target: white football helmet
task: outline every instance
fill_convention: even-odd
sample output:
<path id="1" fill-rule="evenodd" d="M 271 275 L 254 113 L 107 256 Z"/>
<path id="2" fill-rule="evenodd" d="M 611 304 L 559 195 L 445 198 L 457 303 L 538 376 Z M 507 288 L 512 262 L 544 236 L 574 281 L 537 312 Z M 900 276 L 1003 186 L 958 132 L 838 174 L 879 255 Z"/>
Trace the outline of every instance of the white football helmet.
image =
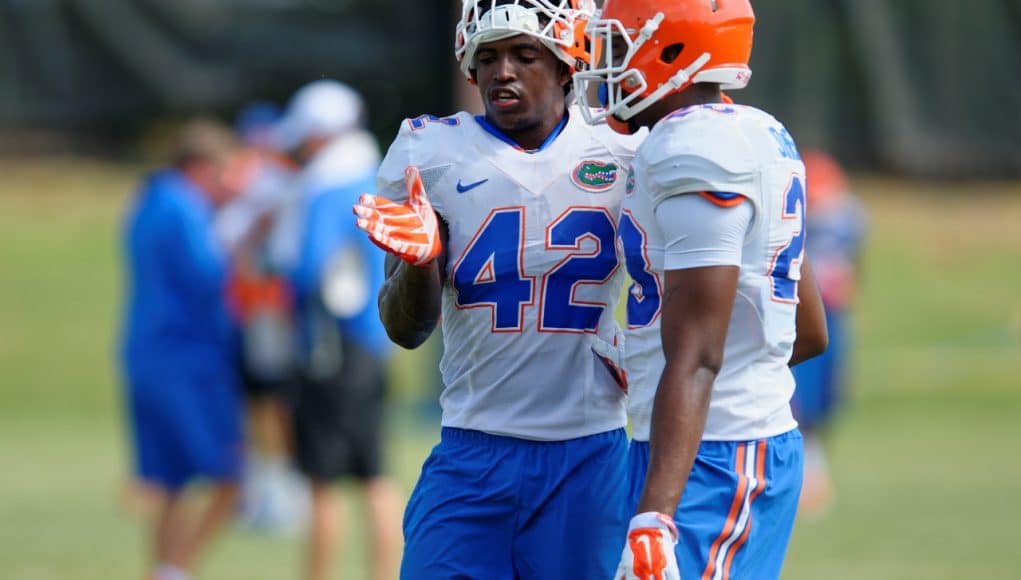
<path id="1" fill-rule="evenodd" d="M 526 34 L 537 38 L 560 59 L 571 67 L 572 73 L 589 62 L 588 47 L 585 36 L 585 25 L 596 12 L 595 0 L 463 0 L 461 17 L 456 27 L 455 54 L 463 73 L 470 82 L 474 82 L 472 71 L 475 54 L 481 44 L 497 41 L 520 34 Z"/>

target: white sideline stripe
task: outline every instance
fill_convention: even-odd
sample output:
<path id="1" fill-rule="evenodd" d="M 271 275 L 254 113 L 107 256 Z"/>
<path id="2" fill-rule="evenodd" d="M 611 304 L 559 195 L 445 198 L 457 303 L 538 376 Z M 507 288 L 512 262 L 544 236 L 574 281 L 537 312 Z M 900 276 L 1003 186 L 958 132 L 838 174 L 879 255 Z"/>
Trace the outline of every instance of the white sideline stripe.
<path id="1" fill-rule="evenodd" d="M 721 546 L 715 562 L 713 580 L 722 580 L 724 572 L 723 565 L 732 546 L 742 534 L 747 526 L 751 516 L 750 509 L 750 499 L 752 494 L 757 488 L 759 483 L 755 476 L 755 471 L 758 442 L 751 442 L 746 444 L 744 463 L 744 472 L 748 482 L 742 502 L 742 506 L 735 526 L 731 533 Z"/>

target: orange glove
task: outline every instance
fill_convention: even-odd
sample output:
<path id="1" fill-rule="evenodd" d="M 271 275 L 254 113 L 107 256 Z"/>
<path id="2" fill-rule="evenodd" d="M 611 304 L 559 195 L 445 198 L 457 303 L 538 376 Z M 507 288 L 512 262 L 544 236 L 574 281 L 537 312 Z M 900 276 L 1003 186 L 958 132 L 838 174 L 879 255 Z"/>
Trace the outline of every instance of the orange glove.
<path id="1" fill-rule="evenodd" d="M 619 567 L 613 580 L 681 580 L 674 549 L 677 538 L 676 528 L 671 517 L 651 511 L 636 515 L 630 522 L 627 540 Z"/>
<path id="2" fill-rule="evenodd" d="M 415 266 L 424 266 L 437 257 L 442 249 L 437 217 L 428 199 L 418 169 L 410 165 L 405 172 L 405 182 L 409 198 L 404 204 L 397 204 L 383 197 L 363 193 L 352 210 L 358 218 L 356 225 L 367 233 L 372 242 L 385 251 Z"/>

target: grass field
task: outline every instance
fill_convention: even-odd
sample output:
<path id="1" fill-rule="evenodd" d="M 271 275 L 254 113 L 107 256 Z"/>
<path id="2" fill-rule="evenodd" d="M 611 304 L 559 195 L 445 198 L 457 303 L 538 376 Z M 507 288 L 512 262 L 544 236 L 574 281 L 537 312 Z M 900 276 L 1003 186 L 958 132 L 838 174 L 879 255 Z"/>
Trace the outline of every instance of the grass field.
<path id="1" fill-rule="evenodd" d="M 834 469 L 839 493 L 834 510 L 823 520 L 798 523 L 784 576 L 790 579 L 1018 578 L 1021 562 L 1017 523 L 1021 518 L 1021 248 L 1021 185 L 923 185 L 877 179 L 859 179 L 854 184 L 865 200 L 872 218 L 857 324 L 859 343 L 854 370 L 854 389 L 832 439 Z M 29 161 L 0 161 L 0 580 L 116 580 L 141 578 L 145 543 L 141 522 L 117 509 L 117 491 L 128 469 L 114 356 L 119 297 L 118 222 L 138 168 L 72 160 Z M 231 533 L 214 549 L 201 577 L 218 580 L 296 579 L 301 559 L 299 542 Z M 403 355 L 399 362 L 390 464 L 407 492 L 438 431 L 413 419 L 407 410 L 425 387 L 413 383 L 422 358 Z M 358 545 L 351 547 L 337 578 L 363 578 Z"/>

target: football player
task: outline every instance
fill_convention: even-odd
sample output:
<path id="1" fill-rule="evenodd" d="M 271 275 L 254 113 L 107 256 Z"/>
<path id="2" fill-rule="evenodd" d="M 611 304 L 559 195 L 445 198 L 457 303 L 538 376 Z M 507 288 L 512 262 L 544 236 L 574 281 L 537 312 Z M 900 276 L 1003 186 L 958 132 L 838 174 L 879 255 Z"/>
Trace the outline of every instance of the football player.
<path id="1" fill-rule="evenodd" d="M 354 209 L 361 228 L 390 255 L 388 279 L 380 294 L 381 316 L 393 341 L 411 349 L 423 343 L 441 318 L 444 343 L 441 440 L 425 464 L 406 511 L 402 579 L 469 578 L 609 578 L 624 540 L 618 531 L 626 525 L 626 412 L 618 374 L 597 353 L 610 354 L 618 332 L 612 316 L 622 282 L 615 242 L 616 222 L 636 138 L 619 136 L 607 127 L 590 127 L 571 103 L 571 71 L 584 53 L 584 17 L 593 8 L 575 0 L 466 0 L 457 29 L 456 52 L 463 73 L 480 91 L 486 113 L 477 117 L 465 112 L 442 118 L 426 116 L 405 120 L 380 169 L 377 196 L 364 196 Z"/>
<path id="2" fill-rule="evenodd" d="M 726 103 L 720 89 L 740 89 L 748 82 L 754 16 L 748 0 L 606 0 L 601 17 L 588 25 L 594 48 L 592 69 L 575 74 L 576 92 L 584 102 L 599 93 L 604 109 L 580 109 L 590 122 L 606 121 L 622 133 L 655 126 L 635 155 L 619 226 L 628 269 L 634 281 L 629 297 L 626 365 L 630 382 L 629 408 L 634 442 L 630 459 L 634 482 L 633 511 L 617 579 L 778 578 L 794 520 L 802 476 L 802 440 L 788 404 L 795 384 L 788 366 L 825 349 L 826 333 L 819 295 L 804 266 L 805 172 L 793 139 L 781 123 L 759 109 Z"/>

